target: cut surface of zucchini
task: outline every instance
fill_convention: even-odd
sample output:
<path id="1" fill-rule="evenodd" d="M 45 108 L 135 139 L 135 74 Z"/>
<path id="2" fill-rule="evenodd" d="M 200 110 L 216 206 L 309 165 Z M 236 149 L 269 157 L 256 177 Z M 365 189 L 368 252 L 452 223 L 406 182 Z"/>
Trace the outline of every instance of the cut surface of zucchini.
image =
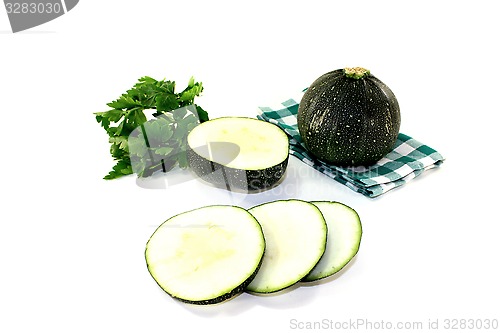
<path id="1" fill-rule="evenodd" d="M 261 263 L 265 247 L 264 236 L 260 225 L 253 216 L 241 207 L 219 205 L 203 207 L 177 215 L 169 219 L 159 226 L 147 242 L 145 254 L 148 269 L 154 279 L 163 290 L 173 297 L 185 302 L 197 304 L 212 304 L 221 302 L 242 292 L 255 275 Z"/>
<path id="2" fill-rule="evenodd" d="M 188 136 L 188 145 L 206 159 L 233 168 L 249 170 L 260 170 L 280 163 L 288 157 L 288 139 L 285 133 L 275 125 L 267 122 L 252 118 L 238 117 L 221 117 L 200 124 L 191 131 Z M 197 147 L 209 146 L 215 142 L 226 142 L 236 144 L 239 148 L 239 153 L 228 161 L 223 153 L 216 151 L 204 150 L 198 151 Z"/>
<path id="3" fill-rule="evenodd" d="M 287 167 L 289 152 L 289 142 L 286 133 L 277 126 L 268 122 L 252 118 L 240 117 L 221 117 L 204 122 L 194 128 L 189 134 L 187 138 L 188 149 L 187 153 L 189 164 L 194 171 L 200 178 L 217 185 L 225 185 L 230 189 L 261 190 L 275 185 L 283 176 Z"/>
<path id="4" fill-rule="evenodd" d="M 254 215 L 262 227 L 266 243 L 266 249 L 261 267 L 252 281 L 247 287 L 247 291 L 258 293 L 269 293 L 283 290 L 299 281 L 312 270 L 322 256 L 326 248 L 327 226 L 320 210 L 314 205 L 304 201 L 292 199 L 293 200 L 280 200 L 263 204 L 249 209 L 250 214 Z"/>
<path id="5" fill-rule="evenodd" d="M 359 250 L 362 234 L 362 226 L 359 216 L 355 210 L 344 204 L 338 202 L 318 201 L 312 201 L 321 211 L 326 221 L 328 228 L 328 235 L 326 249 L 321 259 L 311 272 L 302 281 L 313 281 L 328 277 L 338 272 L 349 263 Z"/>

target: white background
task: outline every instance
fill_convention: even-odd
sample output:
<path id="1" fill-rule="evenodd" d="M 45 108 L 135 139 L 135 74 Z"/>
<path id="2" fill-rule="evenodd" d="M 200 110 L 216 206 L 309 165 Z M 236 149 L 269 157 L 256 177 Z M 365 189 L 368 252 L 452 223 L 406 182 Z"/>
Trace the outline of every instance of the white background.
<path id="1" fill-rule="evenodd" d="M 5 10 L 0 8 L 1 185 L 0 260 L 0 332 L 158 332 L 207 330 L 221 332 L 264 330 L 271 332 L 297 331 L 290 322 L 367 320 L 374 322 L 423 321 L 425 329 L 429 320 L 464 319 L 500 319 L 500 241 L 500 220 L 497 215 L 499 94 L 498 6 L 495 1 L 226 1 L 82 1 L 69 13 L 47 24 L 12 35 Z M 181 90 L 191 75 L 206 86 L 202 97 L 196 100 L 213 118 L 226 115 L 255 115 L 259 106 L 287 99 L 323 73 L 347 66 L 363 66 L 391 87 L 398 98 L 402 115 L 401 131 L 439 150 L 447 159 L 440 169 L 428 172 L 407 185 L 375 199 L 366 198 L 291 159 L 286 181 L 271 191 L 247 196 L 218 190 L 194 180 L 156 190 L 139 188 L 133 176 L 108 182 L 101 179 L 112 167 L 107 137 L 91 113 L 109 109 L 105 106 L 145 75 L 177 81 Z M 260 297 L 245 294 L 216 307 L 187 306 L 174 301 L 159 289 L 146 269 L 143 253 L 147 239 L 159 224 L 176 213 L 210 204 L 236 204 L 246 207 L 281 198 L 341 201 L 356 209 L 362 218 L 364 233 L 359 255 L 343 273 L 316 286 L 297 288 L 278 295 Z M 172 183 L 184 175 L 178 171 L 169 178 Z"/>

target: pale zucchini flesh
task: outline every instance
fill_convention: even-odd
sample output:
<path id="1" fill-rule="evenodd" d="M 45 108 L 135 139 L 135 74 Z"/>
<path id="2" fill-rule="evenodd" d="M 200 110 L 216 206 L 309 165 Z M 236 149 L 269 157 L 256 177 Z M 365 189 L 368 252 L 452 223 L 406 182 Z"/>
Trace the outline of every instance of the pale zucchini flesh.
<path id="1" fill-rule="evenodd" d="M 326 221 L 328 228 L 328 235 L 326 249 L 321 259 L 313 269 L 302 281 L 313 281 L 325 278 L 338 272 L 350 262 L 357 253 L 359 249 L 362 236 L 362 226 L 359 216 L 355 210 L 344 204 L 338 202 L 318 201 L 311 202 L 320 209 Z"/>
<path id="2" fill-rule="evenodd" d="M 197 304 L 211 304 L 221 302 L 242 292 L 255 275 L 261 263 L 265 247 L 264 237 L 260 225 L 252 215 L 242 208 L 233 206 L 207 206 L 174 216 L 162 224 L 153 234 L 147 243 L 145 254 L 148 269 L 154 279 L 161 288 L 173 297 L 185 302 Z"/>
<path id="3" fill-rule="evenodd" d="M 221 164 L 229 168 L 248 170 L 260 170 L 277 165 L 287 159 L 288 155 L 288 137 L 280 128 L 273 124 L 257 119 L 241 117 L 220 117 L 203 123 L 194 128 L 188 135 L 188 145 L 197 153 L 202 157 L 213 162 Z M 238 154 L 232 154 L 229 159 L 225 153 L 226 147 L 220 143 L 228 143 L 228 146 L 235 145 L 239 148 Z M 220 146 L 214 146 L 213 143 L 219 143 Z"/>
<path id="4" fill-rule="evenodd" d="M 222 117 L 207 121 L 195 127 L 189 134 L 187 138 L 188 149 L 187 156 L 190 167 L 199 178 L 211 184 L 231 190 L 257 191 L 267 189 L 277 185 L 284 176 L 288 164 L 289 148 L 289 142 L 286 133 L 276 125 L 258 119 L 242 117 Z"/>
<path id="5" fill-rule="evenodd" d="M 298 282 L 312 270 L 321 258 L 326 248 L 327 232 L 327 225 L 320 211 L 315 205 L 299 200 L 279 200 L 251 208 L 249 212 L 258 220 L 262 227 L 266 243 L 266 249 L 261 267 L 253 280 L 247 287 L 247 291 L 258 293 L 269 293 L 282 290 Z"/>

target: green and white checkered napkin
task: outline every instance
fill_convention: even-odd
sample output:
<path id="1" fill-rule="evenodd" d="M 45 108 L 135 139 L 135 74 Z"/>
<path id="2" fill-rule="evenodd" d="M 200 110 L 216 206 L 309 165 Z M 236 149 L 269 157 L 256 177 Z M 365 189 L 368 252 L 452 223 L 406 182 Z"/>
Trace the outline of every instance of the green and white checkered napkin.
<path id="1" fill-rule="evenodd" d="M 390 190 L 403 185 L 426 170 L 439 166 L 445 160 L 439 152 L 407 135 L 400 133 L 394 148 L 390 153 L 375 164 L 369 167 L 339 167 L 322 162 L 315 158 L 306 150 L 299 133 L 297 125 L 297 113 L 302 93 L 276 106 L 270 107 L 259 107 L 260 111 L 258 118 L 275 124 L 282 128 L 290 138 L 290 153 L 298 158 L 303 162 L 355 191 L 372 198 L 385 193 Z"/>

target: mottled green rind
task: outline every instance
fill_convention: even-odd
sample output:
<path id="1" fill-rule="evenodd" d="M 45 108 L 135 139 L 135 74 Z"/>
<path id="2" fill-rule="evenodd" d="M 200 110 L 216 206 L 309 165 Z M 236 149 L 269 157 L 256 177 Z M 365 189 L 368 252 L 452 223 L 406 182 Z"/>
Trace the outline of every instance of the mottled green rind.
<path id="1" fill-rule="evenodd" d="M 346 77 L 342 68 L 322 75 L 312 83 L 303 96 L 299 105 L 298 116 L 298 128 L 302 139 L 308 151 L 322 161 L 339 166 L 366 166 L 374 164 L 393 149 L 398 135 L 401 121 L 399 105 L 394 93 L 381 81 L 369 73 L 358 79 Z"/>
<path id="2" fill-rule="evenodd" d="M 256 191 L 268 189 L 276 185 L 282 178 L 285 174 L 288 162 L 288 157 L 280 163 L 274 166 L 260 170 L 246 170 L 228 167 L 209 160 L 199 155 L 192 149 L 188 147 L 187 156 L 190 167 L 198 177 L 207 182 L 215 185 L 227 188 L 229 190 L 233 190 Z"/>

